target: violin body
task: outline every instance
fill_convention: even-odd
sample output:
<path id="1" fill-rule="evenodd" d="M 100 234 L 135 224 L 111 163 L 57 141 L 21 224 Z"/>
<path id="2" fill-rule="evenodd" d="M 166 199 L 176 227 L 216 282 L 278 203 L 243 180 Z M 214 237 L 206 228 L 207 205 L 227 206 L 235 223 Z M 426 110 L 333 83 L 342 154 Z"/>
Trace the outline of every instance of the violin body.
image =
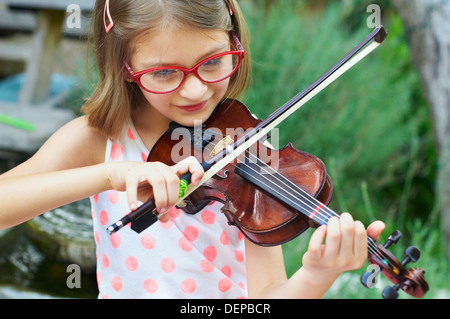
<path id="1" fill-rule="evenodd" d="M 323 162 L 317 157 L 295 149 L 291 144 L 280 150 L 274 150 L 266 146 L 262 141 L 248 150 L 251 154 L 239 157 L 220 171 L 185 199 L 186 207 L 179 207 L 189 214 L 196 214 L 214 200 L 224 204 L 222 210 L 231 225 L 237 226 L 250 241 L 262 246 L 270 246 L 279 245 L 289 241 L 304 232 L 307 228 L 318 226 L 307 216 L 302 214 L 283 203 L 263 189 L 254 185 L 244 178 L 235 173 L 236 165 L 247 160 L 252 160 L 256 157 L 267 164 L 270 168 L 286 177 L 293 183 L 324 204 L 328 204 L 332 195 L 332 183 L 326 172 Z M 172 165 L 190 156 L 194 156 L 201 162 L 209 159 L 228 145 L 234 142 L 249 129 L 255 127 L 260 121 L 254 118 L 245 105 L 236 100 L 226 99 L 219 104 L 210 118 L 198 129 L 173 126 L 158 140 L 148 157 L 148 161 L 157 161 Z M 170 159 L 166 154 L 171 154 Z"/>

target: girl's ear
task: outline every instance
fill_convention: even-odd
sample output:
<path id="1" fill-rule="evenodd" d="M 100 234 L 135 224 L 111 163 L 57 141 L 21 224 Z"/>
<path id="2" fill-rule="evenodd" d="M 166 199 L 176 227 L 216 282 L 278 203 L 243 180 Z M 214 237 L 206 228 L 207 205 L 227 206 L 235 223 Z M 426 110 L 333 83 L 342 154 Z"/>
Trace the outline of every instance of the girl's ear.
<path id="1" fill-rule="evenodd" d="M 133 82 L 129 74 L 125 68 L 122 72 L 123 79 L 127 82 L 131 83 L 132 82 Z"/>

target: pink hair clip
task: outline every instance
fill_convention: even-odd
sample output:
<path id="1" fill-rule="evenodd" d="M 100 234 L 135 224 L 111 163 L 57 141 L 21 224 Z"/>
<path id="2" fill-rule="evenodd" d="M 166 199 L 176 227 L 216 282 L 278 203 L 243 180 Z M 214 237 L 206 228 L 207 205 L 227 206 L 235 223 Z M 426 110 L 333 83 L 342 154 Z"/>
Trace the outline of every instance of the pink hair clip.
<path id="1" fill-rule="evenodd" d="M 229 4 L 229 8 L 230 16 L 233 16 L 234 14 L 231 4 Z"/>
<path id="2" fill-rule="evenodd" d="M 113 28 L 114 24 L 110 13 L 110 9 L 109 0 L 106 0 L 105 3 L 104 14 L 103 21 L 104 19 L 104 24 L 106 32 L 107 34 Z M 109 22 L 108 26 L 106 22 L 106 17 L 108 17 L 109 21 Z"/>

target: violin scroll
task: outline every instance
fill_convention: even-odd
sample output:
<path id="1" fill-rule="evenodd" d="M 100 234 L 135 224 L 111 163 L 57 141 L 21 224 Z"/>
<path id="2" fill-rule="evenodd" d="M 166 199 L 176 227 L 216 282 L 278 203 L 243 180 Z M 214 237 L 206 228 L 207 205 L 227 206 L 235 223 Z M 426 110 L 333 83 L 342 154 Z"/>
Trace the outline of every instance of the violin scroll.
<path id="1" fill-rule="evenodd" d="M 420 251 L 416 246 L 411 246 L 405 250 L 403 262 L 399 262 L 388 250 L 389 247 L 396 244 L 402 236 L 398 230 L 391 234 L 384 245 L 377 244 L 373 239 L 369 238 L 369 261 L 374 267 L 374 271 L 364 273 L 361 278 L 361 283 L 368 288 L 373 287 L 376 282 L 374 278 L 381 272 L 395 285 L 386 287 L 381 294 L 384 299 L 395 299 L 399 296 L 398 292 L 400 289 L 413 297 L 420 298 L 430 289 L 424 277 L 424 269 L 414 268 L 406 269 L 407 264 L 417 262 L 420 257 Z"/>

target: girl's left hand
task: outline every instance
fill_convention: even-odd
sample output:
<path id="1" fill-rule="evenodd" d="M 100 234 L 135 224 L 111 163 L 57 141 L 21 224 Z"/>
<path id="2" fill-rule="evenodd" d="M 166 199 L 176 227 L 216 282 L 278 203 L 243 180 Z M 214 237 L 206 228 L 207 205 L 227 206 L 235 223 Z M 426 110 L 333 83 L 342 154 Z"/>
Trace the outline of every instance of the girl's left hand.
<path id="1" fill-rule="evenodd" d="M 361 268 L 367 260 L 368 254 L 368 242 L 367 235 L 376 240 L 384 229 L 384 223 L 378 221 L 371 224 L 366 232 L 365 228 L 361 222 L 353 220 L 352 216 L 347 213 L 343 213 L 339 219 L 334 217 L 329 220 L 328 225 L 319 227 L 313 234 L 310 240 L 308 250 L 303 257 L 303 266 L 311 275 L 321 277 L 336 278 L 343 272 Z"/>

